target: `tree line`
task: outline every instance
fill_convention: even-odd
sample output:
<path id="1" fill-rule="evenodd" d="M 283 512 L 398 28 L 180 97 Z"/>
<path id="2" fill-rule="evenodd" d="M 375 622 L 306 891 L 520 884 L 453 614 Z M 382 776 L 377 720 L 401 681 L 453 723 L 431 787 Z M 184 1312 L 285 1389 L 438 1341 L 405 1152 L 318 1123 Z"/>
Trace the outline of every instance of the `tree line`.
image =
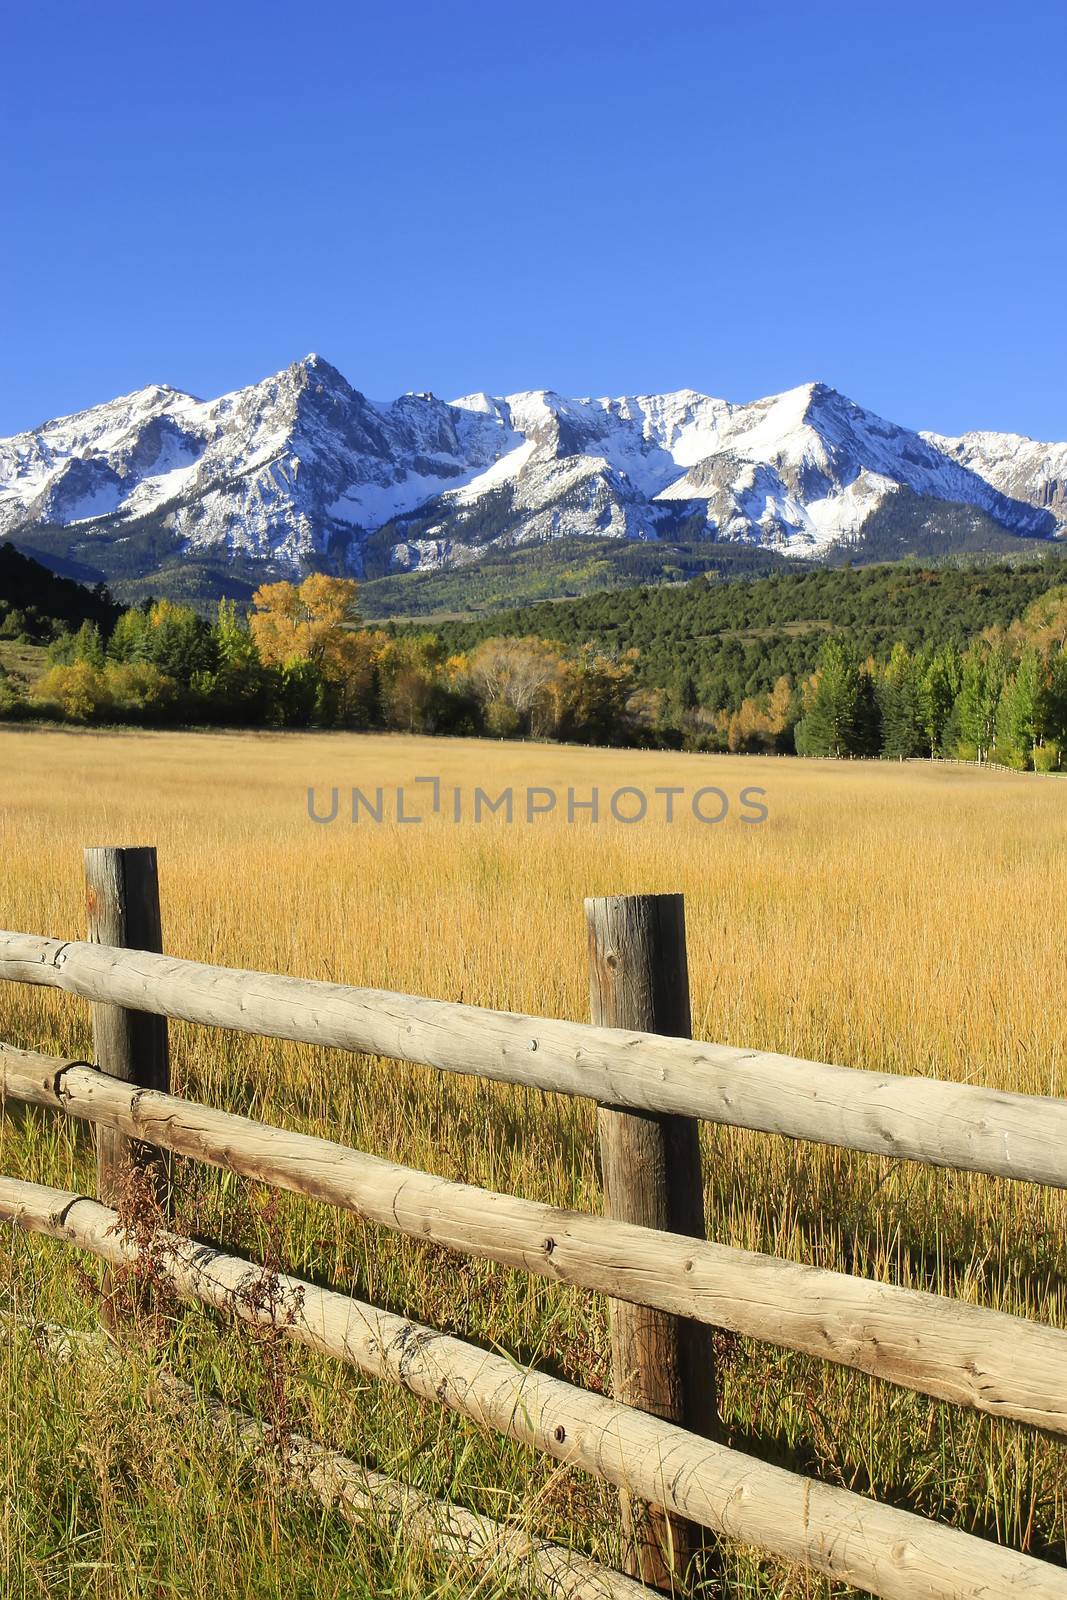
<path id="1" fill-rule="evenodd" d="M 490 634 L 462 650 L 439 631 L 363 626 L 356 582 L 315 573 L 298 584 L 275 582 L 257 589 L 246 617 L 233 601 L 220 601 L 213 618 L 165 599 L 122 611 L 110 629 L 89 618 L 75 631 L 61 632 L 49 647 L 49 668 L 27 692 L 0 676 L 0 714 L 81 722 L 360 729 L 534 738 L 699 750 L 896 758 L 950 756 L 1050 771 L 1062 767 L 1067 749 L 1067 583 L 1045 588 L 1007 627 L 995 622 L 968 641 L 913 645 L 898 637 L 884 655 L 862 655 L 845 630 L 824 631 L 813 669 L 779 674 L 768 688 L 710 704 L 685 668 L 657 682 L 638 649 L 520 634 Z"/>
<path id="2" fill-rule="evenodd" d="M 667 717 L 689 748 L 751 753 L 761 751 L 828 757 L 948 758 L 995 762 L 1022 770 L 1062 770 L 1067 752 L 1067 584 L 1054 586 L 1032 602 L 1007 628 L 992 625 L 962 648 L 953 642 L 912 649 L 898 638 L 885 659 L 860 658 L 852 642 L 832 634 L 823 640 L 816 669 L 794 681 L 784 674 L 769 692 L 744 697 L 737 709 L 701 707 L 691 687 L 684 700 L 660 690 Z"/>
<path id="3" fill-rule="evenodd" d="M 1054 553 L 1042 560 L 933 567 L 907 562 L 860 568 L 808 566 L 806 570 L 729 583 L 698 577 L 684 584 L 635 587 L 435 624 L 449 651 L 469 651 L 490 634 L 535 635 L 569 646 L 588 641 L 607 653 L 638 650 L 640 684 L 710 707 L 737 711 L 745 698 L 770 692 L 784 674 L 796 683 L 816 669 L 824 639 L 831 633 L 848 640 L 859 659 L 887 660 L 894 644 L 901 640 L 911 652 L 952 642 L 961 649 L 990 626 L 1007 627 L 1032 601 L 1058 583 L 1067 583 L 1067 559 Z"/>
<path id="4" fill-rule="evenodd" d="M 260 586 L 245 617 L 232 600 L 221 600 L 212 618 L 165 599 L 122 611 L 110 632 L 89 618 L 75 631 L 61 632 L 48 648 L 49 667 L 27 691 L 0 673 L 0 715 L 10 719 L 32 717 L 91 724 L 200 725 L 294 728 L 390 729 L 425 733 L 520 735 L 599 743 L 626 742 L 636 658 L 632 652 L 616 660 L 591 647 L 561 648 L 540 640 L 488 640 L 469 653 L 450 653 L 434 633 L 411 634 L 361 625 L 356 582 L 314 573 L 299 584 L 279 582 Z"/>

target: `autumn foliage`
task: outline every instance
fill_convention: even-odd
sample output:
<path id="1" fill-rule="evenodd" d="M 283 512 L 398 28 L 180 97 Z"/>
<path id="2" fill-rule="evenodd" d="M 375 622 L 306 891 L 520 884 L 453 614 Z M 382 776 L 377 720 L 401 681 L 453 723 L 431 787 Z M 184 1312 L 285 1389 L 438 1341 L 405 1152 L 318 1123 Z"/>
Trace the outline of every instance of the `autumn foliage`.
<path id="1" fill-rule="evenodd" d="M 815 670 L 795 679 L 782 673 L 768 691 L 747 693 L 731 707 L 702 704 L 697 682 L 681 669 L 666 686 L 649 683 L 648 662 L 636 651 L 517 635 L 486 637 L 465 651 L 430 630 L 362 627 L 356 582 L 315 573 L 297 584 L 275 581 L 256 590 L 246 620 L 232 601 L 221 602 L 213 621 L 167 600 L 122 613 L 106 641 L 93 621 L 51 646 L 51 667 L 21 702 L 0 679 L 0 717 L 42 713 L 73 722 L 131 721 L 286 727 L 386 728 L 415 733 L 473 734 L 714 751 L 906 758 L 944 754 L 1053 771 L 1062 766 L 1067 745 L 1067 586 L 1053 586 L 1007 627 L 988 627 L 963 650 L 953 643 L 912 649 L 897 639 L 885 660 L 858 660 L 847 638 L 832 630 L 825 638 Z"/>

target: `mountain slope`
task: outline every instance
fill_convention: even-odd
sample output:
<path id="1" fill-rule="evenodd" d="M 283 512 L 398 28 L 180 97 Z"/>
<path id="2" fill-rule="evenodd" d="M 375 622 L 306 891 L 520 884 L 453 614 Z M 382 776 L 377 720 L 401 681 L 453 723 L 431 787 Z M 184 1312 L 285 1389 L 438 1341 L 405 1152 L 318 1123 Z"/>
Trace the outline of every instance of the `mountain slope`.
<path id="1" fill-rule="evenodd" d="M 62 629 L 73 631 L 88 620 L 107 632 L 114 626 L 121 609 L 105 590 L 89 590 L 83 585 L 60 576 L 16 550 L 9 542 L 0 542 L 0 638 L 22 639 L 34 643 L 47 643 Z"/>
<path id="2" fill-rule="evenodd" d="M 321 357 L 311 356 L 260 383 L 209 402 L 157 385 L 0 442 L 0 533 L 73 577 L 105 577 L 124 586 L 198 584 L 240 592 L 258 580 L 320 567 L 363 576 L 464 565 L 493 550 L 558 539 L 728 541 L 811 558 L 863 544 L 865 527 L 899 496 L 971 508 L 970 528 L 992 527 L 1007 537 L 1047 538 L 1067 530 L 1067 446 L 1044 446 L 1010 435 L 973 434 L 954 441 L 897 427 L 819 383 L 742 405 L 685 390 L 653 396 L 574 400 L 541 390 L 501 398 L 477 393 L 448 404 L 429 394 L 408 394 L 388 403 L 371 402 Z"/>
<path id="3" fill-rule="evenodd" d="M 922 435 L 934 446 L 980 476 L 1004 494 L 1050 511 L 1061 525 L 1067 522 L 1067 443 L 1042 443 L 1017 434 L 975 431 L 953 439 L 932 433 Z"/>

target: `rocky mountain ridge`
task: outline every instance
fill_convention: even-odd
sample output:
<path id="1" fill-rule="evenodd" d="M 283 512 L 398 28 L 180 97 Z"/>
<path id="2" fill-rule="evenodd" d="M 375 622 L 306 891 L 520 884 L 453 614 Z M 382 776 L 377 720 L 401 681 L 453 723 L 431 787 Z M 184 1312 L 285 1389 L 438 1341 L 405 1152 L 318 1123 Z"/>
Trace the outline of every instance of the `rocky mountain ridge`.
<path id="1" fill-rule="evenodd" d="M 0 441 L 0 535 L 75 576 L 147 576 L 168 562 L 210 560 L 221 570 L 282 575 L 319 567 L 360 576 L 461 565 L 496 549 L 561 538 L 720 540 L 816 559 L 861 543 L 870 519 L 902 496 L 967 508 L 1013 537 L 1052 538 L 1067 534 L 1067 444 L 1043 444 L 1011 434 L 971 433 L 956 439 L 900 428 L 818 382 L 741 405 L 685 389 L 661 395 L 574 400 L 543 390 L 498 397 L 475 393 L 448 403 L 423 392 L 383 403 L 367 399 L 322 357 L 310 356 L 259 383 L 206 402 L 165 386 L 153 386 Z"/>

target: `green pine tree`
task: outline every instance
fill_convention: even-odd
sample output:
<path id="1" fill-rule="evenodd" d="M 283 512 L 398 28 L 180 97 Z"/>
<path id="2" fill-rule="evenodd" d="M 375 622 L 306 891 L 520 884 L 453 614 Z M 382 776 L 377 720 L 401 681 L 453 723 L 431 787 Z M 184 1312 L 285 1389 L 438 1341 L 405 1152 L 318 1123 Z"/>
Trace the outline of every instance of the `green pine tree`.
<path id="1" fill-rule="evenodd" d="M 854 752 L 857 713 L 860 700 L 860 676 L 853 660 L 837 639 L 829 638 L 823 646 L 816 682 L 805 715 L 797 729 L 797 750 L 803 754 L 840 757 Z"/>
<path id="2" fill-rule="evenodd" d="M 1006 664 L 1002 647 L 980 639 L 969 647 L 962 658 L 961 685 L 954 710 L 959 733 L 959 751 L 980 761 L 989 756 L 995 740 L 997 708 L 1006 674 Z"/>
<path id="3" fill-rule="evenodd" d="M 103 643 L 99 629 L 95 622 L 85 621 L 74 636 L 73 647 L 73 660 L 84 662 L 97 669 L 103 669 L 105 659 Z"/>
<path id="4" fill-rule="evenodd" d="M 943 753 L 955 703 L 962 685 L 962 670 L 959 652 L 954 645 L 949 644 L 936 651 L 926 664 L 918 683 L 920 712 L 926 743 L 926 753 L 934 757 Z"/>
<path id="5" fill-rule="evenodd" d="M 881 753 L 887 758 L 904 759 L 923 754 L 927 744 L 927 737 L 923 723 L 918 665 L 902 641 L 896 641 L 878 686 L 878 701 L 882 717 Z"/>
<path id="6" fill-rule="evenodd" d="M 1035 650 L 1028 647 L 1023 653 L 1016 671 L 1003 683 L 996 711 L 996 757 L 1005 764 L 1025 769 L 1031 765 L 1037 730 L 1037 719 L 1043 676 L 1040 660 Z"/>

